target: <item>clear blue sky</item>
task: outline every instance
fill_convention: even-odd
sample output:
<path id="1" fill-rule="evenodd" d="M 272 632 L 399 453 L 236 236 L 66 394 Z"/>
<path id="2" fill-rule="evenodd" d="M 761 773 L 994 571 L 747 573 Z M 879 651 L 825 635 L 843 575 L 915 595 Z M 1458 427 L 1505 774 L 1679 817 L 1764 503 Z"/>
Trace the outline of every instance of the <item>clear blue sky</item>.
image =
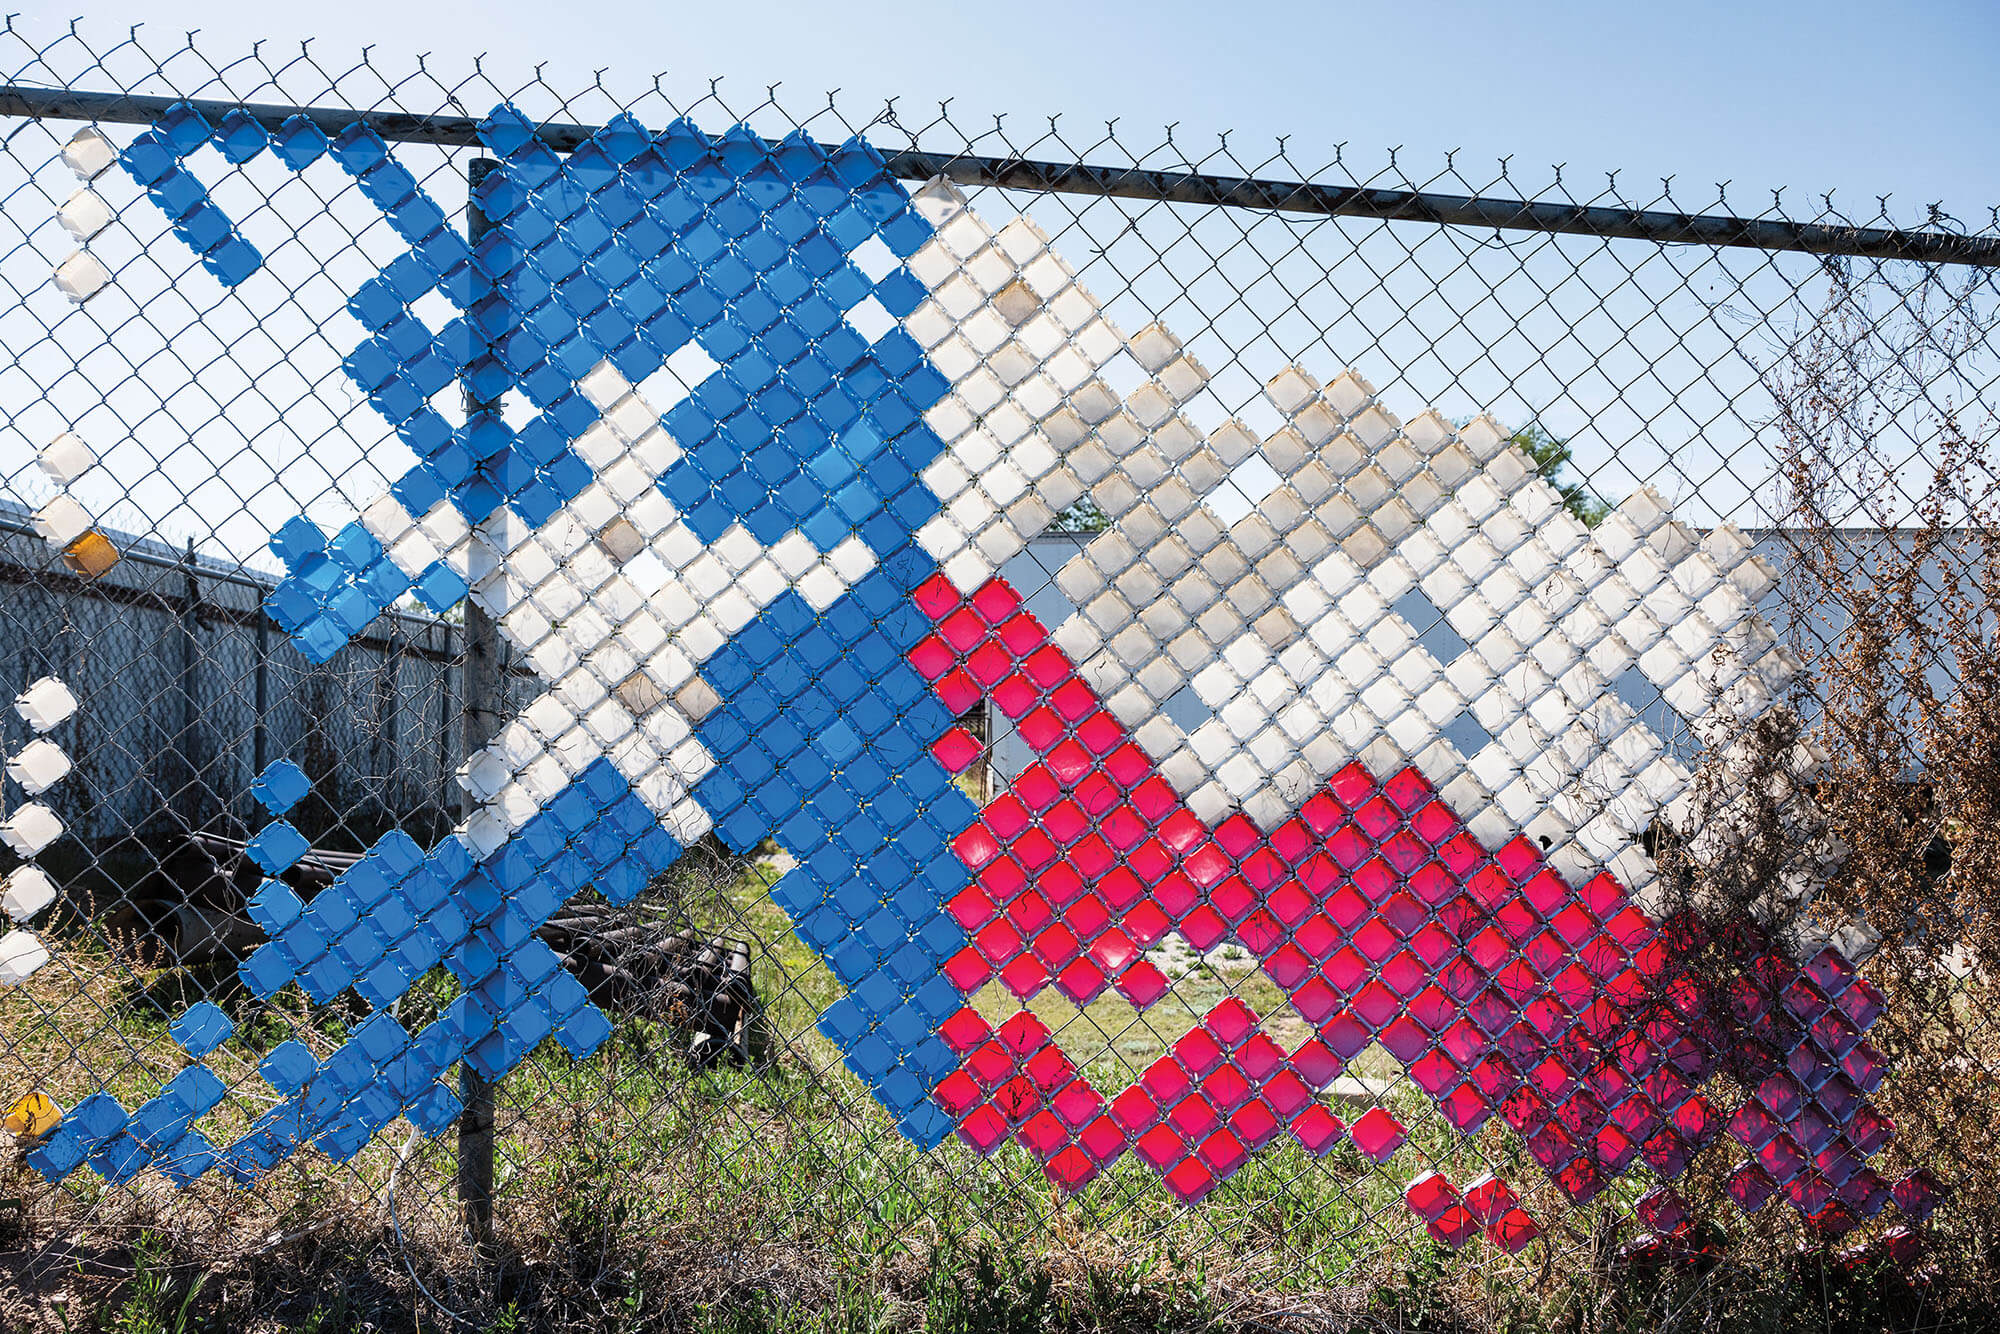
<path id="1" fill-rule="evenodd" d="M 323 76 L 291 70 L 276 96 L 311 99 L 336 74 L 344 97 L 370 97 L 358 49 L 390 79 L 410 74 L 420 53 L 446 84 L 463 78 L 480 52 L 493 85 L 520 88 L 540 61 L 552 89 L 587 89 L 597 68 L 629 97 L 665 70 L 677 101 L 718 75 L 735 110 L 753 106 L 774 81 L 787 111 L 804 115 L 838 87 L 847 114 L 864 119 L 894 96 L 905 124 L 921 125 L 941 98 L 968 132 L 1007 112 L 1015 137 L 1031 141 L 1058 111 L 1067 135 L 1088 144 L 1114 116 L 1128 148 L 1151 149 L 1168 122 L 1195 158 L 1224 130 L 1247 162 L 1288 134 L 1294 162 L 1320 165 L 1344 142 L 1346 168 L 1366 179 L 1398 148 L 1402 173 L 1427 181 L 1455 148 L 1465 179 L 1484 184 L 1508 154 L 1513 182 L 1538 192 L 1560 162 L 1571 193 L 1589 199 L 1613 167 L 1628 198 L 1647 203 L 1670 174 L 1683 207 L 1710 208 L 1724 179 L 1738 211 L 1762 212 L 1782 184 L 1794 213 L 1814 217 L 1821 191 L 1860 219 L 1888 192 L 1907 223 L 1934 200 L 1977 229 L 2000 197 L 1991 72 L 2000 65 L 2000 12 L 1991 1 L 1689 3 L 1673 7 L 1384 0 L 1374 3 L 912 3 L 902 0 L 617 4 L 355 0 L 305 7 L 238 0 L 96 0 L 79 29 L 94 48 L 115 47 L 135 21 L 153 58 L 168 56 L 192 27 L 205 60 L 226 65 L 266 38 L 265 61 L 282 65 L 309 35 Z M 1126 329 L 1165 319 L 1228 384 L 1223 407 L 1235 413 L 1286 359 L 1325 374 L 1355 366 L 1406 416 L 1429 404 L 1452 416 L 1540 422 L 1572 441 L 1578 469 L 1606 497 L 1654 484 L 1692 516 L 1763 522 L 1753 498 L 1771 472 L 1755 436 L 1768 415 L 1753 357 L 1771 353 L 1741 314 L 1771 315 L 1818 270 L 1741 251 L 1661 254 L 1595 245 L 1458 248 L 1416 225 L 1329 231 L 1260 297 L 1218 322 L 1179 303 L 1208 267 L 1203 249 L 1183 246 L 1165 267 L 1150 263 L 1185 225 L 1164 213 L 1140 236 L 1114 207 L 1062 242 Z M 183 395 L 182 415 L 141 405 L 123 419 L 86 376 L 47 374 L 58 389 L 0 402 L 0 485 L 28 459 L 26 442 L 75 427 L 130 441 L 93 482 L 132 529 L 193 536 L 243 556 L 305 504 L 317 521 L 338 526 L 407 463 L 335 369 L 358 335 L 332 287 L 310 321 L 279 283 L 225 294 L 196 271 L 186 338 L 224 338 L 242 372 L 315 385 L 313 409 L 261 415 L 213 369 L 174 383 L 169 359 L 155 358 L 142 377 L 157 400 Z M 38 294 L 37 318 L 53 326 L 68 310 L 46 276 L 73 244 L 54 224 L 52 216 L 9 218 L 42 240 L 0 256 L 0 279 Z M 145 356 L 144 321 L 101 328 L 79 317 L 40 354 L 81 364 L 115 329 L 121 356 Z M 321 335 L 260 369 L 242 335 L 252 322 L 321 321 Z M 91 245 L 118 268 L 162 234 L 158 214 L 141 209 Z M 308 227 L 325 205 L 295 189 L 272 197 L 266 254 L 284 227 Z M 157 295 L 170 270 L 133 264 L 100 313 Z M 1240 296 L 1265 274 L 1263 251 L 1229 243 L 1229 284 Z M 192 435 L 217 472 L 202 482 L 157 467 Z M 68 29 L 64 9 L 25 13 L 16 28 L 47 42 Z M 168 66 L 183 91 L 205 82 L 202 61 L 177 57 Z M 1060 231 L 1074 202 L 1059 198 L 1039 219 Z M 247 180 L 230 182 L 244 211 L 263 202 Z M 418 88 L 405 105 L 435 110 L 439 93 Z M 1289 249 L 1290 223 L 1260 233 Z M 192 268 L 170 243 L 153 258 Z M 482 87 L 465 104 L 475 114 L 492 105 Z M 59 166 L 49 190 L 74 188 Z M 267 161 L 263 190 L 283 173 Z"/>
<path id="2" fill-rule="evenodd" d="M 483 49 L 505 73 L 547 59 L 551 83 L 570 87 L 604 65 L 629 78 L 668 69 L 680 77 L 724 75 L 740 94 L 782 80 L 788 104 L 837 86 L 859 103 L 898 94 L 914 105 L 950 96 L 966 124 L 1002 111 L 1031 120 L 1056 112 L 1085 125 L 1116 115 L 1138 143 L 1169 121 L 1195 142 L 1229 129 L 1245 147 L 1288 133 L 1302 158 L 1325 158 L 1343 140 L 1355 165 L 1375 167 L 1392 146 L 1419 179 L 1459 148 L 1466 165 L 1512 153 L 1519 178 L 1539 184 L 1558 161 L 1578 180 L 1618 167 L 1633 188 L 1674 173 L 1699 203 L 1724 179 L 1747 209 L 1780 185 L 1812 195 L 1830 188 L 1856 209 L 1886 191 L 1911 210 L 1936 199 L 1971 222 L 2000 200 L 2000 118 L 1993 109 L 1993 71 L 2000 66 L 2000 7 L 1987 0 L 1774 0 L 1635 5 L 1539 0 L 1498 4 L 1420 0 L 1194 3 L 1185 0 L 944 3 L 901 0 L 567 3 L 352 0 L 304 7 L 230 0 L 96 0 L 82 8 L 99 38 L 143 18 L 155 40 L 198 26 L 203 49 L 217 56 L 263 36 L 284 43 L 315 35 L 329 59 L 371 42 L 391 66 L 420 51 L 449 62 Z M 53 26 L 61 0 L 26 21 Z"/>

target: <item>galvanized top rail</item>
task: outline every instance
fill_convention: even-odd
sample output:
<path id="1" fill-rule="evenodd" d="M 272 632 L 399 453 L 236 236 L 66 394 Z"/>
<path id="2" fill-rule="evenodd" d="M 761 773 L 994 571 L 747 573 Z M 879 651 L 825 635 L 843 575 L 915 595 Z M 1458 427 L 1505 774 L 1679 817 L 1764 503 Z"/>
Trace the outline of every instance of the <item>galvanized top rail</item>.
<path id="1" fill-rule="evenodd" d="M 901 179 L 920 180 L 942 175 L 959 184 L 1309 214 L 1654 241 L 2000 268 L 2000 238 L 1957 234 L 1459 195 L 1078 163 L 903 150 L 884 154 L 889 170 Z M 287 106 L 0 84 L 0 116 L 147 123 L 182 101 L 212 118 L 238 109 L 269 129 L 297 115 L 334 134 L 359 120 L 390 141 L 479 147 L 476 118 L 320 107 Z M 551 121 L 540 128 L 545 140 L 558 151 L 573 151 L 600 127 Z"/>

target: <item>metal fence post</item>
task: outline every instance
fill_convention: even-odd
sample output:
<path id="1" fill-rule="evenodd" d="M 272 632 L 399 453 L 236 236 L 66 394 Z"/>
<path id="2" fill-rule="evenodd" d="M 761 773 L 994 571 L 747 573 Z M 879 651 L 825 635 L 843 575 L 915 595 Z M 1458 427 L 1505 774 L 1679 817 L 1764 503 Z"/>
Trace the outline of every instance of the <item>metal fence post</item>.
<path id="1" fill-rule="evenodd" d="M 202 734 L 205 722 L 200 705 L 199 601 L 202 592 L 196 576 L 196 562 L 193 538 L 188 539 L 181 560 L 181 607 L 178 619 L 176 690 L 180 707 L 173 753 L 178 765 L 168 780 L 177 785 L 174 803 L 181 813 L 183 827 L 191 831 L 202 828 L 210 814 L 202 792 L 206 784 L 207 749 Z"/>
<path id="2" fill-rule="evenodd" d="M 467 1061 L 460 1062 L 460 1096 L 464 1107 L 458 1125 L 457 1191 L 462 1222 L 482 1261 L 490 1258 L 494 1239 L 493 1219 L 495 1087 Z M 475 599 L 464 601 L 463 665 L 461 671 L 461 718 L 465 757 L 469 759 L 489 742 L 499 726 L 502 682 L 499 668 L 497 624 Z M 499 164 L 491 158 L 474 158 L 468 169 L 468 239 L 475 245 L 492 225 L 477 204 L 477 186 Z M 467 415 L 498 406 L 479 398 L 468 383 L 463 396 Z M 462 795 L 461 812 L 468 819 L 477 813 L 478 799 L 469 789 Z"/>

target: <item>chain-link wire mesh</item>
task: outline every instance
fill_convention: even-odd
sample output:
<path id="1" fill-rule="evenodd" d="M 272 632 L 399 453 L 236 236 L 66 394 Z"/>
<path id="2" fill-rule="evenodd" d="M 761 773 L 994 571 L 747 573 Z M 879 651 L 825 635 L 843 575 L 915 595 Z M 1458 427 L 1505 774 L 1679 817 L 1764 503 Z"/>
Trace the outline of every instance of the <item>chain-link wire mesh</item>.
<path id="1" fill-rule="evenodd" d="M 132 1230 L 257 1257 L 332 1234 L 419 1325 L 486 1322 L 529 1273 L 548 1320 L 686 1323 L 746 1309 L 782 1328 L 898 1303 L 1039 1302 L 1127 1321 L 1511 1318 L 1526 1310 L 1689 1323 L 1773 1307 L 1773 1276 L 1864 1274 L 1898 1294 L 1984 1292 L 1993 1110 L 1985 984 L 1992 814 L 1990 479 L 1994 230 L 1763 208 L 1716 245 L 1669 240 L 1659 217 L 1733 214 L 1732 203 L 1447 168 L 1429 179 L 1213 145 L 758 97 L 661 80 L 569 90 L 482 67 L 33 33 L 9 26 L 5 172 L 0 660 L 7 675 L 0 1099 L 16 1106 L 21 1311 L 70 1281 L 80 1239 Z M 460 1243 L 461 1098 L 492 1080 L 499 1267 Z M 1245 179 L 1298 183 L 1295 208 L 1242 206 Z M 1424 220 L 1448 197 L 1519 226 Z M 497 628 L 498 685 L 465 664 Z M 334 1297 L 264 1292 L 298 1317 Z"/>

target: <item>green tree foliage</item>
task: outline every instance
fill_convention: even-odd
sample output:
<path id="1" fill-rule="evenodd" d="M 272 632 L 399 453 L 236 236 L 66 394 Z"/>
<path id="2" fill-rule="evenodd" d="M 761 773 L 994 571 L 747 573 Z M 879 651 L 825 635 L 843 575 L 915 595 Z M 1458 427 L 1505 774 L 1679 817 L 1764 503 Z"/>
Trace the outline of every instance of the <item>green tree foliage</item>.
<path id="1" fill-rule="evenodd" d="M 1572 454 L 1567 438 L 1554 436 L 1538 423 L 1532 421 L 1511 436 L 1510 441 L 1533 460 L 1540 475 L 1558 490 L 1567 509 L 1587 526 L 1594 527 L 1608 515 L 1613 507 L 1590 491 L 1582 482 L 1561 480 L 1560 474 L 1572 464 Z"/>
<path id="2" fill-rule="evenodd" d="M 1058 515 L 1052 524 L 1050 531 L 1061 533 L 1095 533 L 1105 530 L 1109 520 L 1098 504 L 1089 494 L 1085 494 Z"/>

